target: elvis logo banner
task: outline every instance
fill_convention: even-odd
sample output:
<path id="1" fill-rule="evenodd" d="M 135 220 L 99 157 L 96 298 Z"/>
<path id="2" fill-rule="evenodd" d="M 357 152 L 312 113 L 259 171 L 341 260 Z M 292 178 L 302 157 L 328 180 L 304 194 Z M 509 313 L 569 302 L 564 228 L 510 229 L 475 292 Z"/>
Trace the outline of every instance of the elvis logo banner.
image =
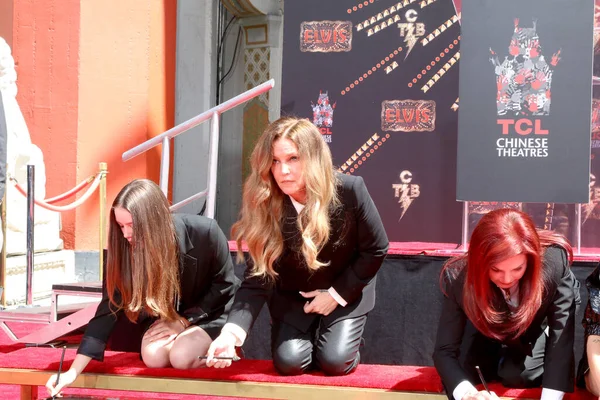
<path id="1" fill-rule="evenodd" d="M 292 115 L 308 119 L 316 125 L 332 152 L 334 164 L 339 173 L 362 176 L 381 216 L 389 239 L 394 242 L 458 243 L 461 239 L 462 205 L 456 201 L 456 140 L 458 105 L 458 66 L 460 54 L 460 6 L 451 0 L 293 0 L 285 4 L 281 106 L 282 115 Z"/>
<path id="2" fill-rule="evenodd" d="M 472 0 L 462 3 L 462 21 L 459 81 L 460 111 L 458 121 L 457 200 L 480 201 L 584 203 L 589 201 L 590 147 L 591 124 L 594 0 Z"/>

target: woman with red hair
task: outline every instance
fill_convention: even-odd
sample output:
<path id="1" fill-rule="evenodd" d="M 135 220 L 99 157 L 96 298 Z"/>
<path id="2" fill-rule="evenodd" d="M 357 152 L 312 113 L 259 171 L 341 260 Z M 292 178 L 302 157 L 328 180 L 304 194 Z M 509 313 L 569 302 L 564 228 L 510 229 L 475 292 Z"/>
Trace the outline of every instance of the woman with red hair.
<path id="1" fill-rule="evenodd" d="M 473 231 L 468 252 L 464 255 L 450 260 L 443 268 L 441 278 L 445 297 L 433 357 L 435 366 L 451 399 L 462 400 L 497 398 L 495 394 L 477 390 L 474 385 L 479 379 L 475 367 L 479 366 L 486 381 L 498 381 L 508 387 L 543 387 L 541 400 L 562 399 L 564 392 L 574 391 L 574 324 L 576 304 L 580 302 L 579 283 L 569 268 L 572 257 L 572 248 L 563 236 L 549 231 L 537 230 L 529 215 L 516 210 L 500 209 L 488 213 L 480 221 Z"/>

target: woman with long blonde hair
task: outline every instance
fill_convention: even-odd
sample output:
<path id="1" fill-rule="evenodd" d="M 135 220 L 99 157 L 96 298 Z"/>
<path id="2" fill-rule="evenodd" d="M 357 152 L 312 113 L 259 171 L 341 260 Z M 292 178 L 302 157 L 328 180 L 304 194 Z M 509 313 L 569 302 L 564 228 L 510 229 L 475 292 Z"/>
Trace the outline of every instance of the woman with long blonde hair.
<path id="1" fill-rule="evenodd" d="M 197 356 L 204 356 L 213 338 L 217 336 L 224 324 L 239 282 L 235 276 L 227 240 L 214 220 L 195 215 L 171 214 L 168 201 L 158 186 L 150 180 L 140 179 L 131 182 L 120 191 L 111 207 L 107 257 L 107 272 L 102 299 L 94 317 L 89 323 L 72 366 L 60 376 L 60 381 L 56 385 L 56 375 L 51 376 L 46 386 L 53 397 L 74 381 L 92 359 L 102 361 L 107 343 L 119 319 L 127 323 L 138 324 L 143 335 L 128 338 L 140 351 L 142 359 L 147 366 L 153 368 L 171 367 L 182 369 L 194 368 L 205 364 Z M 133 336 L 134 327 L 130 326 L 128 335 Z"/>
<path id="2" fill-rule="evenodd" d="M 272 356 L 275 368 L 283 375 L 300 374 L 313 366 L 331 375 L 342 375 L 353 371 L 360 359 L 359 349 L 368 312 L 373 308 L 375 299 L 375 277 L 387 252 L 388 240 L 377 210 L 361 177 L 337 174 L 334 170 L 330 151 L 316 126 L 305 119 L 284 117 L 270 124 L 258 140 L 251 157 L 252 172 L 245 182 L 241 215 L 231 231 L 238 244 L 238 258 L 243 259 L 242 242 L 247 245 L 249 255 L 244 281 L 236 296 L 227 322 L 220 335 L 209 348 L 207 366 L 224 367 L 230 365 L 230 361 L 213 358 L 232 356 L 236 346 L 241 346 L 263 305 L 267 301 L 272 320 Z"/>

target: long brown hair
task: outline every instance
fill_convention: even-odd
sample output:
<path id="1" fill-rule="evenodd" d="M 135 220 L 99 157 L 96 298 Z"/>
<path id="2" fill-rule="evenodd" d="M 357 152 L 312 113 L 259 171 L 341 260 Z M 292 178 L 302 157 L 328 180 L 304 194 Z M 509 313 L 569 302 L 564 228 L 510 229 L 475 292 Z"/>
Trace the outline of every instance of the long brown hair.
<path id="1" fill-rule="evenodd" d="M 114 201 L 111 209 L 108 239 L 107 272 L 106 283 L 110 302 L 119 310 L 123 309 L 128 319 L 135 322 L 143 309 L 151 315 L 172 321 L 178 318 L 174 303 L 180 294 L 178 247 L 174 224 L 167 199 L 155 183 L 146 179 L 139 179 L 129 183 L 120 191 Z M 115 218 L 114 208 L 123 208 L 131 214 L 133 225 L 132 244 L 126 240 Z"/>
<path id="2" fill-rule="evenodd" d="M 467 268 L 463 291 L 463 307 L 468 318 L 479 331 L 488 337 L 500 340 L 517 338 L 525 332 L 532 322 L 542 303 L 543 296 L 548 296 L 549 275 L 543 272 L 542 261 L 543 253 L 547 247 L 555 245 L 562 247 L 567 252 L 570 263 L 573 256 L 572 248 L 564 236 L 550 231 L 537 230 L 531 218 L 523 212 L 511 209 L 499 209 L 490 212 L 483 216 L 472 233 L 468 252 L 465 255 L 448 260 L 442 271 L 442 279 L 449 273 L 455 276 L 463 268 Z M 500 306 L 503 301 L 489 277 L 490 268 L 507 259 L 520 254 L 526 255 L 527 261 L 526 271 L 519 282 L 519 307 L 510 313 Z"/>
<path id="3" fill-rule="evenodd" d="M 274 178 L 271 171 L 273 160 L 273 143 L 282 138 L 290 139 L 297 147 L 306 186 L 306 203 L 297 220 L 298 227 L 302 235 L 301 252 L 309 269 L 316 270 L 327 264 L 318 260 L 317 255 L 330 237 L 330 211 L 339 205 L 339 201 L 336 188 L 338 181 L 333 167 L 330 149 L 323 139 L 317 127 L 308 120 L 291 117 L 282 117 L 269 125 L 258 140 L 251 155 L 251 164 L 252 170 L 244 185 L 242 208 L 240 218 L 232 227 L 232 234 L 238 245 L 238 259 L 243 259 L 242 240 L 246 241 L 253 264 L 252 275 L 262 277 L 269 281 L 273 281 L 277 275 L 273 265 L 283 252 L 282 222 L 284 195 Z"/>

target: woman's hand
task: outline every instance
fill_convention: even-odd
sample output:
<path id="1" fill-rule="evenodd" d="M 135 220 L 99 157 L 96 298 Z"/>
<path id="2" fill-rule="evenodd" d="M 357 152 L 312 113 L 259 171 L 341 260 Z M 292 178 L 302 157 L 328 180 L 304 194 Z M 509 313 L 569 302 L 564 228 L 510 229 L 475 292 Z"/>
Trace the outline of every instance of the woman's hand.
<path id="1" fill-rule="evenodd" d="M 234 357 L 236 354 L 235 348 L 236 338 L 231 332 L 222 332 L 211 344 L 207 352 L 206 366 L 210 367 L 221 368 L 230 367 L 232 360 L 221 360 L 213 358 L 215 357 Z"/>
<path id="2" fill-rule="evenodd" d="M 333 298 L 327 290 L 315 290 L 308 292 L 299 292 L 303 297 L 308 299 L 312 299 L 311 301 L 307 301 L 304 307 L 304 313 L 315 313 L 327 316 L 336 309 L 338 305 L 337 301 Z"/>
<path id="3" fill-rule="evenodd" d="M 57 374 L 52 375 L 48 380 L 46 384 L 46 387 L 50 396 L 53 397 L 57 395 L 61 392 L 63 388 L 68 386 L 72 384 L 78 376 L 77 371 L 72 368 L 67 371 L 63 373 L 61 373 L 58 384 L 56 384 Z"/>
<path id="4" fill-rule="evenodd" d="M 470 392 L 466 394 L 462 397 L 462 400 L 496 400 L 500 398 L 493 392 L 488 392 L 484 390 L 482 391 L 476 391 Z"/>
<path id="5" fill-rule="evenodd" d="M 185 330 L 184 326 L 179 320 L 169 321 L 162 320 L 158 320 L 153 323 L 145 334 L 144 339 L 149 341 L 150 343 L 155 341 L 167 339 L 170 341 L 174 340 L 179 334 Z"/>

